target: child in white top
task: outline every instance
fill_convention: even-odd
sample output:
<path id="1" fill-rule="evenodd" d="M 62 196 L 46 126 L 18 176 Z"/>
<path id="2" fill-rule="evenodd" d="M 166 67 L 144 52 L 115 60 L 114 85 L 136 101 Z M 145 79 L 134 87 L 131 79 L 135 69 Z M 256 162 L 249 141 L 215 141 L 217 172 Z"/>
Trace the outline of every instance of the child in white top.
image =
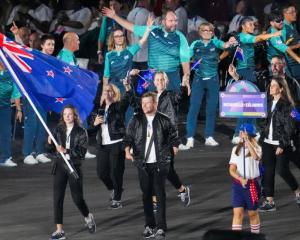
<path id="1" fill-rule="evenodd" d="M 245 123 L 240 126 L 240 136 L 241 141 L 238 145 L 234 146 L 232 152 L 229 164 L 230 164 L 229 171 L 230 175 L 234 178 L 232 186 L 232 197 L 233 213 L 232 230 L 242 230 L 242 226 L 244 211 L 246 208 L 248 211 L 249 219 L 252 233 L 260 233 L 260 220 L 258 212 L 258 203 L 260 192 L 260 186 L 258 180 L 260 175 L 259 168 L 259 161 L 261 157 L 261 148 L 255 140 L 255 127 L 251 124 Z"/>

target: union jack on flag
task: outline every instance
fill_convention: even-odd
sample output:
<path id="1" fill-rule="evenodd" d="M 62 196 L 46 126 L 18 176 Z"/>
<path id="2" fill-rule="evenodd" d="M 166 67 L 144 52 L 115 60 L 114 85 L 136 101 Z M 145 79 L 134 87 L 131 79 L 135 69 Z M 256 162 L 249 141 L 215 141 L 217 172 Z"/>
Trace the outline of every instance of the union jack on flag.
<path id="1" fill-rule="evenodd" d="M 96 74 L 86 70 L 73 66 L 61 61 L 54 57 L 44 54 L 39 51 L 31 49 L 16 43 L 0 33 L 0 51 L 4 54 L 1 55 L 2 61 L 6 60 L 21 83 L 24 89 L 28 94 L 32 101 L 47 111 L 51 110 L 56 112 L 60 112 L 66 104 L 72 104 L 79 112 L 82 121 L 85 119 L 93 109 L 93 101 L 96 94 L 98 82 L 98 78 Z"/>
<path id="2" fill-rule="evenodd" d="M 241 61 L 245 62 L 243 61 L 245 61 L 243 50 L 241 47 L 237 46 L 235 54 L 235 57 Z"/>

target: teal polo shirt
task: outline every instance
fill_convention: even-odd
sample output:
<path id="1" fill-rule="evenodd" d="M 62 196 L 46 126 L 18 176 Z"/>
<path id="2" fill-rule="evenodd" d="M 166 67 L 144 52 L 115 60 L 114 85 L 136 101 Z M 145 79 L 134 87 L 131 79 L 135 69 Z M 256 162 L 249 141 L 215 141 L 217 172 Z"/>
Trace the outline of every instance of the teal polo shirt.
<path id="1" fill-rule="evenodd" d="M 240 42 L 240 48 L 244 49 L 243 50 L 244 57 L 244 61 L 237 59 L 237 69 L 244 69 L 248 68 L 249 69 L 253 69 L 255 68 L 254 53 L 254 45 L 256 41 L 256 36 L 255 36 L 251 34 L 241 32 L 241 33 L 238 34 L 239 44 Z"/>
<path id="2" fill-rule="evenodd" d="M 267 43 L 267 58 L 270 63 L 272 58 L 272 57 L 276 55 L 284 55 L 286 52 L 288 48 L 288 47 L 284 42 L 281 35 L 276 37 L 273 37 L 268 40 Z M 274 33 L 278 31 L 275 28 L 271 27 L 270 27 L 267 32 L 268 33 Z"/>
<path id="3" fill-rule="evenodd" d="M 195 74 L 203 78 L 213 77 L 217 75 L 218 73 L 218 67 L 220 51 L 224 49 L 224 42 L 215 37 L 208 42 L 209 43 L 204 43 L 201 39 L 193 42 L 190 47 L 190 57 L 194 59 L 194 62 L 196 62 L 200 59 L 201 59 L 201 63 L 196 67 Z"/>
<path id="4" fill-rule="evenodd" d="M 17 99 L 21 97 L 21 93 L 19 91 L 16 85 L 13 81 L 11 76 L 8 71 L 0 71 L 0 106 L 10 106 L 11 104 L 11 99 Z"/>
<path id="5" fill-rule="evenodd" d="M 189 52 L 189 48 L 188 43 L 185 37 L 181 32 L 177 30 L 173 32 L 168 32 L 161 26 L 152 26 L 151 31 L 148 38 L 148 64 L 150 68 L 161 71 L 169 72 L 173 72 L 178 70 L 181 63 L 188 62 L 190 61 Z M 134 25 L 134 34 L 140 37 L 144 36 L 147 26 L 142 26 Z"/>
<path id="6" fill-rule="evenodd" d="M 69 50 L 65 48 L 64 48 L 58 53 L 57 58 L 62 61 L 74 66 L 78 66 L 77 61 L 75 57 L 74 53 Z"/>
<path id="7" fill-rule="evenodd" d="M 104 77 L 109 78 L 111 82 L 112 81 L 118 81 L 125 78 L 128 71 L 132 69 L 132 61 L 133 57 L 141 48 L 139 44 L 134 44 L 130 46 L 129 46 L 122 51 L 117 51 L 113 50 L 107 53 L 105 57 Z"/>

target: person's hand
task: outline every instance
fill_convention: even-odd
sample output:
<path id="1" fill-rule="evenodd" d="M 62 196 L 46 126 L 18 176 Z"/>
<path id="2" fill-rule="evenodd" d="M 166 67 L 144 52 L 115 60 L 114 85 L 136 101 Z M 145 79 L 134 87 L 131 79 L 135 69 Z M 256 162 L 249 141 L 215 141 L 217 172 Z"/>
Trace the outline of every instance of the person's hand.
<path id="1" fill-rule="evenodd" d="M 182 86 L 185 86 L 187 89 L 188 95 L 189 97 L 191 93 L 191 89 L 189 80 L 189 76 L 183 75 L 182 82 Z"/>
<path id="2" fill-rule="evenodd" d="M 105 7 L 103 8 L 102 9 L 102 14 L 107 17 L 113 19 L 116 17 L 116 14 L 114 9 L 112 8 L 113 9 Z"/>
<path id="3" fill-rule="evenodd" d="M 131 155 L 129 151 L 125 151 L 125 157 L 128 161 L 129 160 L 133 161 L 134 160 L 132 154 Z"/>
<path id="4" fill-rule="evenodd" d="M 246 187 L 248 180 L 249 179 L 245 179 L 241 177 L 239 177 L 239 180 L 241 184 L 243 187 L 243 188 L 247 188 Z"/>
<path id="5" fill-rule="evenodd" d="M 140 70 L 138 69 L 132 69 L 129 73 L 130 76 L 134 76 L 138 74 L 139 74 Z"/>
<path id="6" fill-rule="evenodd" d="M 14 34 L 12 35 L 16 35 L 14 36 L 18 35 L 19 31 L 19 29 L 17 25 L 16 25 L 14 21 L 13 20 L 13 24 L 11 28 L 10 27 L 10 31 Z"/>
<path id="7" fill-rule="evenodd" d="M 175 154 L 176 156 L 178 152 L 178 148 L 177 147 L 173 147 L 174 156 Z"/>
<path id="8" fill-rule="evenodd" d="M 237 40 L 233 37 L 230 37 L 228 41 L 226 43 L 225 41 L 224 47 L 225 49 L 230 47 L 231 46 L 237 45 L 238 44 Z"/>
<path id="9" fill-rule="evenodd" d="M 275 155 L 279 155 L 283 153 L 283 149 L 279 147 L 277 147 L 275 154 Z"/>
<path id="10" fill-rule="evenodd" d="M 96 126 L 100 124 L 103 124 L 104 122 L 104 117 L 102 116 L 97 115 L 94 121 L 93 125 Z"/>
<path id="11" fill-rule="evenodd" d="M 50 136 L 49 135 L 47 140 L 48 144 L 52 144 L 52 141 Z"/>
<path id="12" fill-rule="evenodd" d="M 66 149 L 60 145 L 57 145 L 56 148 L 57 151 L 61 153 L 66 153 Z"/>
<path id="13" fill-rule="evenodd" d="M 101 66 L 103 64 L 103 60 L 104 60 L 102 53 L 99 53 L 98 56 L 98 62 Z"/>
<path id="14" fill-rule="evenodd" d="M 147 27 L 147 28 L 151 29 L 152 24 L 153 26 L 154 20 L 154 16 L 151 14 L 149 14 L 146 25 Z"/>
<path id="15" fill-rule="evenodd" d="M 233 79 L 238 80 L 239 79 L 239 75 L 237 73 L 235 66 L 232 64 L 230 64 L 228 68 L 228 72 Z"/>
<path id="16" fill-rule="evenodd" d="M 17 110 L 16 114 L 16 118 L 20 123 L 22 121 L 22 117 L 23 115 L 21 110 Z"/>

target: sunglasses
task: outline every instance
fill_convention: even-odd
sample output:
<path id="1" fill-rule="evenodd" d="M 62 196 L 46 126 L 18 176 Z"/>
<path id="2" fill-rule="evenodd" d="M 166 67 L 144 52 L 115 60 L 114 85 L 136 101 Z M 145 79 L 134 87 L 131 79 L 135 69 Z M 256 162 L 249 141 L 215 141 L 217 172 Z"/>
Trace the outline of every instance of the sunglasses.
<path id="1" fill-rule="evenodd" d="M 275 19 L 273 20 L 277 23 L 279 23 L 283 22 L 283 19 L 282 18 L 277 18 L 279 19 Z"/>

